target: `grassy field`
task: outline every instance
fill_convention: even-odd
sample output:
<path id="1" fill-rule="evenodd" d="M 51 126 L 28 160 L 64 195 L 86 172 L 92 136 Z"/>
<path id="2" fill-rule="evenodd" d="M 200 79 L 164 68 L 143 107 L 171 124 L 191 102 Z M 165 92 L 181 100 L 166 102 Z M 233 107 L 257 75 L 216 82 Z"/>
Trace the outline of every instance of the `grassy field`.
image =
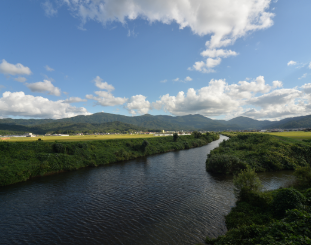
<path id="1" fill-rule="evenodd" d="M 51 142 L 58 141 L 85 141 L 100 140 L 121 139 L 129 139 L 144 138 L 148 138 L 155 137 L 152 135 L 146 135 L 142 134 L 140 135 L 136 135 L 121 134 L 117 135 L 93 135 L 73 136 L 48 136 L 28 137 L 12 137 L 9 139 L 3 140 L 2 141 L 0 136 L 0 141 L 17 142 L 38 141 L 39 137 L 43 141 Z"/>
<path id="2" fill-rule="evenodd" d="M 310 139 L 311 139 L 311 132 L 298 131 L 294 131 L 292 132 L 276 132 L 266 133 L 268 134 L 278 136 L 290 138 L 299 140 Z"/>

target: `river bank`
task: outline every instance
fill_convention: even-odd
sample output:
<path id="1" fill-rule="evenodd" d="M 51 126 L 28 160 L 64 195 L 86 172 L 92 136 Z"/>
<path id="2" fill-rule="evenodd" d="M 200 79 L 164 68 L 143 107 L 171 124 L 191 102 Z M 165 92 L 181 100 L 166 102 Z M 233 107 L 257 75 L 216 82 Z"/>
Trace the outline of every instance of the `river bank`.
<path id="1" fill-rule="evenodd" d="M 206 163 L 207 171 L 220 174 L 234 175 L 233 181 L 236 188 L 237 201 L 235 206 L 225 218 L 228 231 L 225 235 L 214 238 L 207 237 L 205 243 L 219 245 L 230 244 L 311 244 L 311 231 L 310 227 L 311 219 L 311 174 L 310 159 L 311 145 L 307 143 L 294 141 L 290 139 L 273 137 L 268 135 L 259 134 L 227 133 L 230 139 L 221 143 L 219 148 L 212 150 L 208 156 Z M 261 185 L 256 172 L 271 171 L 288 170 L 295 170 L 296 181 L 292 183 L 290 188 L 281 188 L 271 191 L 261 191 Z"/>
<path id="2" fill-rule="evenodd" d="M 33 177 L 42 176 L 65 171 L 70 171 L 85 167 L 93 167 L 117 162 L 121 161 L 134 159 L 145 156 L 172 151 L 188 149 L 205 145 L 219 138 L 218 134 L 211 133 L 206 135 L 199 135 L 199 137 L 192 136 L 181 136 L 176 141 L 171 137 L 165 137 L 142 139 L 124 139 L 100 141 L 68 142 L 46 142 L 42 141 L 30 142 L 0 142 L 0 186 L 3 186 L 25 181 Z"/>

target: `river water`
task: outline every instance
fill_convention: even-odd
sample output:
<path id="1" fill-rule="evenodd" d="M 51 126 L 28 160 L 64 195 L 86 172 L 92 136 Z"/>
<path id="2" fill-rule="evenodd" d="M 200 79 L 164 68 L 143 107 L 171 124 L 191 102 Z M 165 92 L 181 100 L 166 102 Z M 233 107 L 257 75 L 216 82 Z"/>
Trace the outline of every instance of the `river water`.
<path id="1" fill-rule="evenodd" d="M 140 244 L 195 244 L 203 241 L 206 236 L 214 237 L 226 233 L 224 218 L 236 201 L 233 190 L 232 177 L 213 176 L 206 172 L 205 165 L 206 155 L 227 137 L 221 136 L 219 140 L 213 142 L 203 147 L 151 156 L 130 161 L 93 168 L 87 168 L 65 173 L 33 179 L 28 181 L 0 188 L 0 244 Z M 292 172 L 264 173 L 259 175 L 266 189 L 275 189 L 287 183 L 292 177 Z"/>

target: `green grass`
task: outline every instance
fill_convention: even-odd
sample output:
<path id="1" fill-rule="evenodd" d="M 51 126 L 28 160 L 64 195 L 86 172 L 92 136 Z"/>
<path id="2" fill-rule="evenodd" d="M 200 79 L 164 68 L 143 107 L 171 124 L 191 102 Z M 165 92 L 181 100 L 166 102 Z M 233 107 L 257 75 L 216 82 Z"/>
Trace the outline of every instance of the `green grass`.
<path id="1" fill-rule="evenodd" d="M 44 141 L 51 142 L 57 141 L 62 142 L 84 141 L 101 140 L 122 139 L 132 139 L 143 138 L 147 138 L 156 137 L 152 135 L 136 134 L 131 135 L 127 134 L 119 134 L 117 135 L 92 135 L 72 136 L 48 136 L 28 137 L 12 137 L 8 140 L 5 140 L 6 141 L 11 142 L 25 142 L 38 141 L 39 138 Z M 0 142 L 1 141 L 5 141 L 1 139 L 1 136 L 0 138 Z"/>
<path id="2" fill-rule="evenodd" d="M 209 153 L 206 163 L 207 171 L 222 174 L 234 174 L 248 167 L 253 168 L 256 172 L 286 170 L 293 170 L 299 166 L 306 166 L 311 164 L 311 147 L 310 143 L 297 140 L 297 139 L 260 133 L 229 133 L 223 132 L 223 134 L 229 136 L 230 139 L 221 143 L 219 147 Z"/>

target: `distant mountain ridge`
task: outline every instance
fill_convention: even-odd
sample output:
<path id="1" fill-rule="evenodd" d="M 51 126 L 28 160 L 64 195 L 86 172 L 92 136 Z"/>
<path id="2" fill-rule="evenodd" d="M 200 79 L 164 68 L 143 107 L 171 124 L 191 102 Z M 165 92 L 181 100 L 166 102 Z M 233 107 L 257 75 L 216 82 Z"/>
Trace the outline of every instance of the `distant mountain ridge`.
<path id="1" fill-rule="evenodd" d="M 117 122 L 127 124 L 124 128 L 130 128 L 150 130 L 211 130 L 240 130 L 259 129 L 282 128 L 304 128 L 311 127 L 311 115 L 298 117 L 288 118 L 278 121 L 261 121 L 241 116 L 227 121 L 223 120 L 214 120 L 198 114 L 182 116 L 156 115 L 152 115 L 148 114 L 134 117 L 120 115 L 101 112 L 86 116 L 82 115 L 69 118 L 57 119 L 14 119 L 8 118 L 4 119 L 0 119 L 0 130 L 11 128 L 15 130 L 25 130 L 31 128 L 33 129 L 40 128 L 40 130 L 52 130 L 63 129 L 73 127 L 78 130 L 85 128 L 108 128 L 102 124 Z M 112 126 L 117 128 L 117 123 Z"/>

